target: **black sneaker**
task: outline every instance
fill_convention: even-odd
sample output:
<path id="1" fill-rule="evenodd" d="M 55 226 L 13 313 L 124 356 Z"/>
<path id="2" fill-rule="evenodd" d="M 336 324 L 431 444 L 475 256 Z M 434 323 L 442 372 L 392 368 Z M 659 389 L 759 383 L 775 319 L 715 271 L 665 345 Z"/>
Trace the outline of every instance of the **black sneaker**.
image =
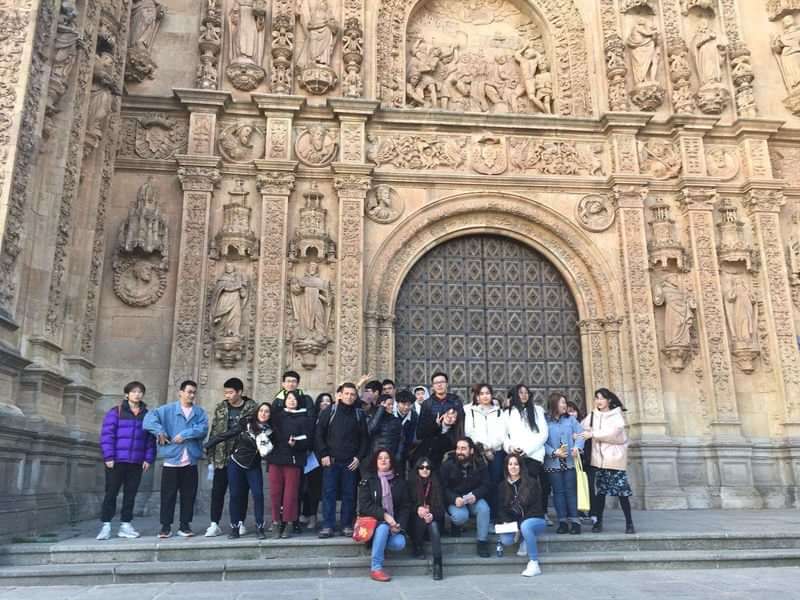
<path id="1" fill-rule="evenodd" d="M 324 527 L 319 531 L 318 536 L 318 538 L 323 539 L 331 538 L 333 535 L 333 530 L 330 528 Z"/>
<path id="2" fill-rule="evenodd" d="M 603 529 L 602 524 L 599 520 L 598 522 L 594 523 L 591 529 L 592 533 L 598 533 L 602 532 Z"/>
<path id="3" fill-rule="evenodd" d="M 159 539 L 166 539 L 171 537 L 172 535 L 171 528 L 166 526 L 162 526 L 158 535 Z"/>
<path id="4" fill-rule="evenodd" d="M 256 527 L 256 535 L 259 540 L 265 540 L 267 536 L 266 535 L 263 525 Z"/>
<path id="5" fill-rule="evenodd" d="M 292 525 L 292 533 L 296 535 L 299 535 L 303 533 L 303 529 L 301 523 L 298 521 L 294 521 Z"/>
<path id="6" fill-rule="evenodd" d="M 233 525 L 235 526 L 231 526 L 230 532 L 228 535 L 228 539 L 238 539 L 240 538 L 240 534 L 238 525 Z"/>
<path id="7" fill-rule="evenodd" d="M 581 533 L 581 525 L 578 523 L 573 522 L 569 533 L 571 534 L 575 534 L 576 535 Z"/>
<path id="8" fill-rule="evenodd" d="M 558 527 L 556 531 L 557 534 L 567 534 L 569 531 L 569 527 L 567 523 L 562 521 L 563 522 L 560 522 Z"/>
<path id="9" fill-rule="evenodd" d="M 182 524 L 178 530 L 177 534 L 182 537 L 193 537 L 194 533 L 193 532 L 188 524 Z"/>
<path id="10" fill-rule="evenodd" d="M 477 553 L 479 557 L 484 558 L 490 558 L 489 546 L 487 541 L 477 541 Z"/>
<path id="11" fill-rule="evenodd" d="M 631 523 L 630 523 L 626 525 L 626 529 L 625 533 L 628 534 L 635 534 L 636 532 L 633 524 Z"/>

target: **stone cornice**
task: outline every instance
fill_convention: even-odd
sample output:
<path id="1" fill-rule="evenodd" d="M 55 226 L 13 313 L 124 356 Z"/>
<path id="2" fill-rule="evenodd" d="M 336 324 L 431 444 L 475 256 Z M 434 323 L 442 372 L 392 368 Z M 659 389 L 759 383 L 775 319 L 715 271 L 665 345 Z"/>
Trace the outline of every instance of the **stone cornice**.
<path id="1" fill-rule="evenodd" d="M 684 131 L 703 133 L 713 130 L 719 121 L 719 117 L 713 116 L 707 116 L 680 114 L 672 114 L 663 124 L 673 132 Z"/>
<path id="2" fill-rule="evenodd" d="M 253 161 L 255 168 L 259 171 L 273 171 L 294 172 L 298 165 L 298 161 L 290 160 L 266 160 L 258 159 Z"/>
<path id="3" fill-rule="evenodd" d="M 337 116 L 357 116 L 366 118 L 375 114 L 380 103 L 375 100 L 368 100 L 360 98 L 327 98 L 327 104 Z"/>
<path id="4" fill-rule="evenodd" d="M 216 90 L 207 90 L 184 88 L 174 88 L 173 92 L 183 104 L 192 112 L 218 113 L 220 109 L 226 109 L 233 101 L 231 92 Z"/>
<path id="5" fill-rule="evenodd" d="M 603 133 L 619 131 L 626 131 L 630 133 L 634 133 L 642 129 L 652 121 L 653 115 L 648 113 L 630 112 L 608 112 L 600 116 L 599 123 Z"/>
<path id="6" fill-rule="evenodd" d="M 199 156 L 189 155 L 177 155 L 176 160 L 179 166 L 177 174 L 184 191 L 192 191 L 213 192 L 214 188 L 218 186 L 221 179 L 221 175 L 219 170 L 220 160 L 218 157 Z"/>
<path id="7" fill-rule="evenodd" d="M 123 114 L 130 111 L 155 112 L 183 112 L 185 107 L 176 96 L 170 97 L 141 96 L 135 95 L 126 95 L 122 97 L 122 110 Z"/>
<path id="8" fill-rule="evenodd" d="M 265 116 L 290 116 L 301 111 L 306 104 L 306 100 L 305 96 L 289 95 L 255 94 L 251 94 L 252 99 Z"/>

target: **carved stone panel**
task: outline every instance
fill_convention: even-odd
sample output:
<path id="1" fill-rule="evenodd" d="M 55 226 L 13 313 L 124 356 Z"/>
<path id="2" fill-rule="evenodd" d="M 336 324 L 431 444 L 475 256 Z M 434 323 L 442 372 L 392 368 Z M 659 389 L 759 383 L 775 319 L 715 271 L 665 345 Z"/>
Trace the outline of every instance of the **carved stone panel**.
<path id="1" fill-rule="evenodd" d="M 366 206 L 366 216 L 371 220 L 380 224 L 386 224 L 394 222 L 403 214 L 404 208 L 404 202 L 402 197 L 398 191 L 388 185 L 382 184 L 375 187 L 367 197 Z"/>
<path id="2" fill-rule="evenodd" d="M 172 158 L 178 153 L 185 153 L 188 136 L 188 123 L 183 120 L 178 120 L 166 114 L 160 113 L 151 113 L 140 117 L 126 117 L 123 121 L 123 130 L 120 151 L 120 155 L 126 157 L 136 157 L 149 160 L 164 160 Z"/>
<path id="3" fill-rule="evenodd" d="M 616 214 L 615 208 L 612 199 L 606 195 L 592 194 L 583 197 L 578 203 L 576 209 L 576 217 L 581 226 L 590 231 L 595 232 L 605 231 L 613 224 Z"/>
<path id="4" fill-rule="evenodd" d="M 332 163 L 337 156 L 339 145 L 337 132 L 331 128 L 320 124 L 300 129 L 295 142 L 295 153 L 298 159 L 305 165 L 315 167 L 323 167 Z"/>
<path id="5" fill-rule="evenodd" d="M 223 127 L 218 135 L 218 146 L 220 154 L 228 161 L 244 163 L 263 156 L 265 141 L 263 131 L 252 123 L 245 121 L 240 121 Z"/>

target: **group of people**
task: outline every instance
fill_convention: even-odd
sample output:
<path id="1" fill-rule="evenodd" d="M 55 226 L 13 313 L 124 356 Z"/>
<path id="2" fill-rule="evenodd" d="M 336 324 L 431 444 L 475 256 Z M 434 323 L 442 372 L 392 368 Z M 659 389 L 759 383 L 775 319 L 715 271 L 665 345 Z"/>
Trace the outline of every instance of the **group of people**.
<path id="1" fill-rule="evenodd" d="M 539 575 L 536 540 L 550 523 L 546 513 L 551 492 L 558 523 L 556 534 L 581 534 L 576 466 L 585 465 L 590 485 L 592 532 L 602 532 L 606 496 L 617 496 L 626 520 L 626 533 L 635 533 L 629 498 L 632 494 L 626 473 L 628 444 L 621 400 L 605 387 L 597 390 L 588 416 L 562 394 L 551 394 L 544 407 L 535 403 L 530 390 L 521 383 L 510 390 L 506 398 L 496 398 L 490 384 L 474 385 L 471 402 L 465 405 L 459 396 L 448 391 L 448 376 L 441 372 L 433 373 L 430 393 L 425 386 L 399 391 L 391 380 L 344 383 L 332 394 L 322 393 L 314 400 L 300 390 L 300 374 L 288 370 L 273 401 L 258 403 L 243 395 L 243 382 L 237 378 L 227 380 L 209 426 L 208 414 L 194 402 L 198 384 L 187 380 L 180 385 L 178 400 L 151 410 L 144 404 L 145 386 L 137 381 L 125 385 L 123 402 L 106 413 L 101 432 L 101 446 L 106 468 L 106 491 L 98 540 L 109 539 L 119 491 L 124 490 L 118 537 L 139 537 L 132 525 L 134 500 L 143 473 L 151 467 L 157 454 L 163 460 L 159 538 L 171 537 L 176 503 L 180 495 L 178 536 L 190 537 L 199 477 L 197 464 L 205 455 L 212 487 L 208 537 L 220 536 L 225 493 L 229 492 L 230 539 L 244 535 L 248 500 L 252 496 L 257 538 L 283 538 L 318 528 L 318 537 L 353 536 L 357 518 L 368 517 L 375 526 L 371 538 L 371 577 L 379 582 L 392 579 L 383 568 L 386 550 L 402 550 L 410 540 L 414 557 L 425 558 L 424 542 L 431 541 L 434 579 L 443 578 L 441 539 L 447 523 L 450 535 L 460 538 L 463 526 L 474 517 L 478 556 L 489 557 L 489 534 L 495 529 L 499 555 L 505 546 L 519 543 L 517 555 L 529 557 L 523 576 Z M 270 525 L 265 520 L 262 462 L 267 464 L 271 510 Z M 320 503 L 323 509 L 320 523 L 316 523 Z"/>

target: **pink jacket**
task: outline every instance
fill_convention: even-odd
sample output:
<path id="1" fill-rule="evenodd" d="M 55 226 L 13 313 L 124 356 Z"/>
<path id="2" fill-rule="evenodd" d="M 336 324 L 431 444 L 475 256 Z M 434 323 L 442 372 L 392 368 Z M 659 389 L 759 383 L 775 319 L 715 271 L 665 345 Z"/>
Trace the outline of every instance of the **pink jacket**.
<path id="1" fill-rule="evenodd" d="M 624 417 L 620 408 L 616 408 L 606 412 L 595 411 L 590 415 L 586 417 L 582 423 L 584 429 L 591 428 L 593 435 L 592 439 L 591 462 L 592 467 L 615 470 L 626 470 L 628 449 L 628 439 L 626 434 Z"/>

